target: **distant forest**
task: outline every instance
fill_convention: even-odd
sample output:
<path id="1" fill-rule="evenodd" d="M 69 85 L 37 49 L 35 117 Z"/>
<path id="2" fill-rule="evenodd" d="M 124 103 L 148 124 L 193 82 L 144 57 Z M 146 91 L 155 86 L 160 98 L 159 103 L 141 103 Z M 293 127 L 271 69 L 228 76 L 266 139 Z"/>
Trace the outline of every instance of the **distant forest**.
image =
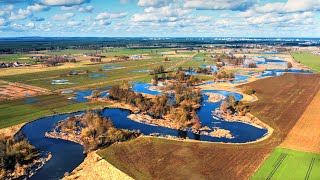
<path id="1" fill-rule="evenodd" d="M 8 54 L 43 50 L 70 49 L 87 49 L 97 50 L 103 47 L 116 47 L 139 48 L 188 48 L 190 49 L 202 47 L 204 45 L 221 45 L 234 48 L 242 48 L 244 44 L 274 45 L 285 46 L 315 46 L 320 45 L 320 39 L 306 39 L 284 38 L 280 39 L 270 38 L 141 38 L 128 38 L 84 37 L 17 37 L 15 38 L 0 38 L 0 54 Z"/>

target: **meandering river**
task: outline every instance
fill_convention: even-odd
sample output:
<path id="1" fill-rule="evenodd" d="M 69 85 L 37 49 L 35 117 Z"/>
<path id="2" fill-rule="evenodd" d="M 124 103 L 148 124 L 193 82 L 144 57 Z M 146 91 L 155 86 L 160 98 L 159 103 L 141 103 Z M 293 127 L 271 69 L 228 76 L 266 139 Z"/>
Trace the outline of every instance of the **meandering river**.
<path id="1" fill-rule="evenodd" d="M 227 122 L 221 119 L 214 119 L 212 116 L 212 111 L 221 105 L 221 102 L 213 103 L 205 101 L 209 98 L 204 94 L 203 96 L 204 100 L 201 107 L 197 112 L 200 118 L 201 124 L 211 128 L 215 127 L 223 129 L 229 130 L 234 137 L 233 139 L 212 137 L 211 136 L 197 135 L 190 131 L 184 131 L 167 128 L 165 127 L 153 126 L 136 122 L 126 118 L 132 111 L 116 108 L 105 109 L 98 112 L 103 116 L 112 118 L 115 127 L 132 130 L 140 130 L 141 133 L 148 135 L 156 133 L 162 136 L 172 136 L 193 139 L 201 141 L 233 143 L 245 143 L 255 141 L 266 135 L 267 130 L 239 122 Z M 69 141 L 47 138 L 44 136 L 45 132 L 49 131 L 54 127 L 56 123 L 73 115 L 77 115 L 86 112 L 84 111 L 72 113 L 55 115 L 41 118 L 26 125 L 22 128 L 22 132 L 26 135 L 31 144 L 41 151 L 46 152 L 51 152 L 52 158 L 30 179 L 58 179 L 63 177 L 65 172 L 70 172 L 74 169 L 84 160 L 83 147 L 80 145 Z M 227 96 L 233 94 L 237 100 L 242 100 L 242 95 L 232 92 L 224 91 L 206 90 L 202 92 L 209 92 L 218 93 Z M 144 93 L 150 93 L 146 84 L 140 83 L 134 85 L 136 86 L 135 90 Z M 142 87 L 136 87 L 140 85 Z"/>

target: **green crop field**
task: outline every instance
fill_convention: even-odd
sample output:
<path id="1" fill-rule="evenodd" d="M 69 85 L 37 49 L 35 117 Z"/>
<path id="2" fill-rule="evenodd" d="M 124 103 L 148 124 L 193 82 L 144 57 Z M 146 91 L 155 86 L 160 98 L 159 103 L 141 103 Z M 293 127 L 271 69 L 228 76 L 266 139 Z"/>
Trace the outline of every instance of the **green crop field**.
<path id="1" fill-rule="evenodd" d="M 320 55 L 315 55 L 311 53 L 305 52 L 301 53 L 292 53 L 292 55 L 295 59 L 297 61 L 307 66 L 308 66 L 314 70 L 320 72 Z"/>
<path id="2" fill-rule="evenodd" d="M 253 180 L 268 179 L 291 179 L 320 180 L 320 154 L 316 154 L 312 153 L 295 151 L 281 148 L 276 148 L 272 153 L 270 157 L 268 158 L 254 175 L 252 178 Z"/>
<path id="3" fill-rule="evenodd" d="M 213 62 L 203 61 L 195 60 L 191 60 L 189 61 L 188 61 L 182 65 L 181 66 L 181 67 L 186 68 L 190 67 L 197 68 L 201 66 L 202 65 L 212 65 L 216 64 Z"/>

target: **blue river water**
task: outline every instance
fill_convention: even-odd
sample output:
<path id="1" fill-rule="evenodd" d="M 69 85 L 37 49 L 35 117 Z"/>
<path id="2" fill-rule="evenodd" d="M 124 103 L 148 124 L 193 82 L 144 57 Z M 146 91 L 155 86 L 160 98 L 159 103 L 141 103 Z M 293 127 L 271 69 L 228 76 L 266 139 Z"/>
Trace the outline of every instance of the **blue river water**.
<path id="1" fill-rule="evenodd" d="M 134 91 L 147 94 L 154 95 L 160 95 L 161 93 L 162 92 L 154 90 L 150 90 L 148 89 L 154 85 L 146 83 L 134 82 L 133 85 L 132 90 L 133 88 L 133 92 Z"/>
<path id="2" fill-rule="evenodd" d="M 281 76 L 285 73 L 291 73 L 308 74 L 314 74 L 312 73 L 314 72 L 300 69 L 285 69 L 287 70 L 283 69 L 266 69 L 263 73 L 256 77 L 259 78 L 268 77 Z"/>
<path id="3" fill-rule="evenodd" d="M 220 118 L 216 119 L 213 118 L 212 111 L 216 108 L 220 107 L 222 101 L 215 103 L 207 102 L 208 98 L 204 93 L 203 95 L 203 101 L 199 110 L 197 110 L 202 125 L 207 126 L 212 129 L 216 127 L 229 130 L 234 137 L 233 139 L 212 137 L 211 136 L 194 134 L 191 130 L 185 131 L 150 125 L 140 123 L 130 120 L 127 116 L 131 114 L 131 111 L 117 108 L 109 108 L 98 111 L 102 116 L 111 118 L 115 127 L 124 129 L 137 130 L 146 135 L 156 133 L 162 136 L 173 136 L 183 138 L 187 138 L 202 141 L 233 143 L 242 143 L 251 142 L 261 138 L 267 133 L 266 129 L 259 128 L 240 122 L 227 122 Z M 30 143 L 43 152 L 51 152 L 52 157 L 31 179 L 39 180 L 46 179 L 58 179 L 62 178 L 65 172 L 70 172 L 80 164 L 84 159 L 83 148 L 81 145 L 71 142 L 63 140 L 48 138 L 44 137 L 45 133 L 49 131 L 54 127 L 56 123 L 69 117 L 87 112 L 84 111 L 72 113 L 50 116 L 41 118 L 37 120 L 27 124 L 22 128 L 22 132 L 26 135 Z M 154 95 L 154 92 L 161 94 L 161 92 L 147 90 L 149 89 L 145 87 L 151 86 L 150 84 L 142 83 L 134 83 L 134 90 L 138 92 Z M 202 92 L 218 93 L 225 96 L 234 95 L 236 100 L 242 100 L 242 95 L 233 92 L 212 90 L 206 90 Z M 78 94 L 82 97 L 87 95 L 91 95 L 92 91 L 84 91 Z"/>

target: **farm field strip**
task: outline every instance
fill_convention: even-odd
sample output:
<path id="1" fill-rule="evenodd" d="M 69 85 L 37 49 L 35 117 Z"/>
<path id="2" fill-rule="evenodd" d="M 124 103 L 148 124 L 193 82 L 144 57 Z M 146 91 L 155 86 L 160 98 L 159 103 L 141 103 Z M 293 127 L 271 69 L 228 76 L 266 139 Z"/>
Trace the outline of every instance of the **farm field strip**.
<path id="1" fill-rule="evenodd" d="M 298 121 L 289 133 L 285 139 L 280 146 L 284 148 L 296 150 L 316 153 L 320 153 L 320 130 L 319 132 L 320 126 L 320 112 L 318 108 L 316 107 L 320 107 L 320 91 L 318 91 L 316 95 L 308 106 L 307 108 Z M 320 81 L 316 84 L 314 84 L 315 87 L 320 86 Z"/>
<path id="2" fill-rule="evenodd" d="M 320 178 L 320 154 L 310 153 L 298 151 L 291 150 L 282 148 L 276 148 L 269 157 L 252 177 L 253 180 L 258 179 L 269 179 L 267 180 L 276 179 L 296 179 L 315 180 Z"/>
<path id="3" fill-rule="evenodd" d="M 320 70 L 320 55 L 315 55 L 309 52 L 305 52 L 299 53 L 293 52 L 295 53 L 291 53 L 291 54 L 297 62 L 299 62 L 305 65 L 318 72 L 319 74 Z"/>

